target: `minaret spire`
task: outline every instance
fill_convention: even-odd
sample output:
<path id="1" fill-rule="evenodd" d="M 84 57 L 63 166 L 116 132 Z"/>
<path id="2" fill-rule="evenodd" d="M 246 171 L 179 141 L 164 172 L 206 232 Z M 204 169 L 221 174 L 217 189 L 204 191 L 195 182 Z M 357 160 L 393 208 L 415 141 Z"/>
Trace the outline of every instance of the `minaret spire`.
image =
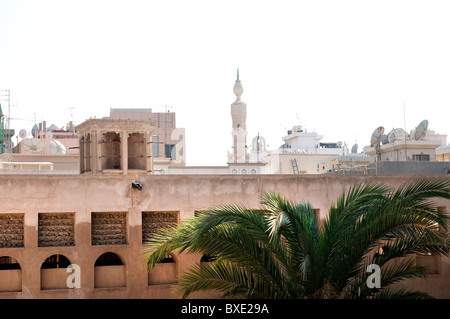
<path id="1" fill-rule="evenodd" d="M 248 156 L 246 146 L 247 145 L 246 140 L 247 135 L 246 126 L 246 120 L 247 110 L 246 103 L 241 100 L 241 96 L 243 92 L 243 87 L 241 82 L 239 78 L 239 69 L 237 69 L 237 78 L 234 84 L 233 91 L 236 96 L 236 99 L 231 106 L 232 127 L 233 145 L 232 153 L 229 153 L 229 163 L 243 163 L 247 162 Z"/>

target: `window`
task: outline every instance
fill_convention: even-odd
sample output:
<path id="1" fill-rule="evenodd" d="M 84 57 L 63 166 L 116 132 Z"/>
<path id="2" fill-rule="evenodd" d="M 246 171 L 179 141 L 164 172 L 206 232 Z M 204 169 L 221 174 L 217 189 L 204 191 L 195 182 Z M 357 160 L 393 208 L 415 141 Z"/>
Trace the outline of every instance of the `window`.
<path id="1" fill-rule="evenodd" d="M 145 170 L 146 168 L 146 160 L 147 156 L 146 151 L 146 142 L 143 133 L 130 133 L 128 139 L 128 169 L 132 169 Z"/>
<path id="2" fill-rule="evenodd" d="M 97 259 L 94 266 L 96 267 L 99 266 L 106 266 L 123 265 L 123 263 L 120 257 L 114 253 L 110 252 L 106 252 L 99 257 Z"/>
<path id="3" fill-rule="evenodd" d="M 176 159 L 175 145 L 173 144 L 165 144 L 165 157 L 174 160 Z"/>
<path id="4" fill-rule="evenodd" d="M 12 270 L 21 269 L 21 268 L 18 262 L 14 258 L 7 256 L 3 256 L 1 257 L 0 258 L 0 270 Z"/>
<path id="5" fill-rule="evenodd" d="M 102 135 L 102 139 L 98 142 L 101 144 L 101 169 L 122 169 L 121 166 L 121 138 L 119 133 L 111 132 L 107 132 Z"/>
<path id="6" fill-rule="evenodd" d="M 49 257 L 42 263 L 41 268 L 42 269 L 46 269 L 63 268 L 67 268 L 71 263 L 64 255 L 56 254 Z"/>
<path id="7" fill-rule="evenodd" d="M 110 252 L 106 252 L 99 256 L 96 261 L 94 265 L 94 288 L 102 288 L 125 287 L 126 285 L 126 267 L 121 257 L 114 253 Z"/>
<path id="8" fill-rule="evenodd" d="M 427 154 L 413 154 L 413 161 L 430 161 L 429 155 Z"/>
<path id="9" fill-rule="evenodd" d="M 159 136 L 153 135 L 155 136 L 152 136 L 153 153 L 153 157 L 158 158 L 159 158 L 160 155 L 159 150 Z"/>
<path id="10" fill-rule="evenodd" d="M 21 268 L 18 262 L 13 258 L 9 256 L 2 256 L 0 259 L 0 292 L 18 292 L 22 291 L 22 273 Z"/>
<path id="11" fill-rule="evenodd" d="M 157 263 L 153 269 L 148 272 L 148 285 L 161 285 L 172 284 L 176 282 L 178 277 L 178 272 L 176 260 L 174 259 L 172 255 L 168 255 L 161 261 Z"/>
<path id="12" fill-rule="evenodd" d="M 201 263 L 206 262 L 204 263 L 208 262 L 212 262 L 216 260 L 218 258 L 214 256 L 209 254 L 206 254 L 202 256 L 200 261 Z"/>

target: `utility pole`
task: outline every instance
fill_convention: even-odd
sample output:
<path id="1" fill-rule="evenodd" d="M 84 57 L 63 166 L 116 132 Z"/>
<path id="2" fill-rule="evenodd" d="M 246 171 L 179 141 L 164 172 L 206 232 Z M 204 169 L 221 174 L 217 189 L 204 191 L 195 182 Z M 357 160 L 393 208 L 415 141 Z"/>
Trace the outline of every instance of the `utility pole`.
<path id="1" fill-rule="evenodd" d="M 8 112 L 6 120 L 5 138 L 7 142 L 5 146 L 6 153 L 12 153 L 11 142 L 12 133 L 10 129 L 10 90 L 0 90 L 1 94 L 0 92 L 1 101 L 6 101 L 8 104 Z"/>
<path id="2" fill-rule="evenodd" d="M 406 109 L 405 102 L 403 102 L 404 110 L 404 122 L 405 138 L 405 161 L 408 161 L 407 150 L 407 139 L 406 122 Z"/>

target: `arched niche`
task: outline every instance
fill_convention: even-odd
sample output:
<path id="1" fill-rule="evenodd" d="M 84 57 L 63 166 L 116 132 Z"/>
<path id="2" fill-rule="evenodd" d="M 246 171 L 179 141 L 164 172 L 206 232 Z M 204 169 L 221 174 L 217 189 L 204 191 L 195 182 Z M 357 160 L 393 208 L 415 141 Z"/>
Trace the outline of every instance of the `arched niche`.
<path id="1" fill-rule="evenodd" d="M 41 290 L 62 289 L 68 289 L 67 283 L 67 279 L 70 274 L 67 272 L 67 268 L 71 263 L 69 259 L 65 256 L 61 254 L 55 254 L 46 258 L 41 265 L 41 270 L 40 268 L 41 276 Z"/>
<path id="2" fill-rule="evenodd" d="M 12 257 L 8 256 L 0 256 L 0 292 L 18 292 L 22 291 L 22 272 L 21 267 L 17 260 Z"/>
<path id="3" fill-rule="evenodd" d="M 149 270 L 148 275 L 148 285 L 163 285 L 172 284 L 176 282 L 178 277 L 177 262 L 173 255 L 169 255 L 161 261 L 155 265 L 153 269 Z"/>
<path id="4" fill-rule="evenodd" d="M 115 253 L 111 252 L 105 252 L 98 257 L 95 262 L 94 267 L 94 287 L 97 288 L 126 287 L 126 266 L 121 257 Z"/>

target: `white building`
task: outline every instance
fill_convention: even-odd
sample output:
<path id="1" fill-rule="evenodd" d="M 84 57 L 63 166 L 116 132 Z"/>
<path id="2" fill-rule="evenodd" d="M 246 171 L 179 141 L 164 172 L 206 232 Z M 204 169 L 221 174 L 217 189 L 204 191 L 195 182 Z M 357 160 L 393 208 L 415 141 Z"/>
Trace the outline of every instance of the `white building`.
<path id="1" fill-rule="evenodd" d="M 386 135 L 383 126 L 379 127 L 372 136 L 370 147 L 365 145 L 364 150 L 366 154 L 371 156 L 371 161 L 419 161 L 432 162 L 436 161 L 436 149 L 441 147 L 447 145 L 447 135 L 443 134 L 438 134 L 434 131 L 428 129 L 428 120 L 423 120 L 416 129 L 412 130 L 409 134 L 400 128 L 393 129 Z"/>
<path id="2" fill-rule="evenodd" d="M 288 130 L 287 135 L 282 138 L 284 144 L 278 149 L 269 151 L 263 159 L 267 162 L 266 173 L 271 174 L 315 174 L 320 173 L 317 166 L 319 162 L 326 160 L 332 157 L 347 155 L 349 154 L 348 148 L 341 142 L 331 143 L 322 143 L 323 136 L 315 132 L 309 132 L 300 125 L 296 125 L 290 130 Z"/>

